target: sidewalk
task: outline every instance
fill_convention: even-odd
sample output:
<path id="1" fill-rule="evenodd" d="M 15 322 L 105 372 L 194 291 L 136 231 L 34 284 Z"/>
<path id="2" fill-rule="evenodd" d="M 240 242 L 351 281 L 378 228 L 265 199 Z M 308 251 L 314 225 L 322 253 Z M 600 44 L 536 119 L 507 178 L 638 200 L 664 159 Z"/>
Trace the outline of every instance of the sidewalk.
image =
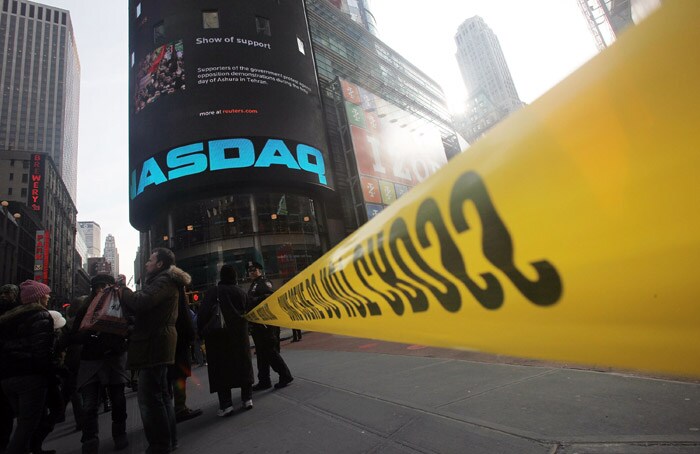
<path id="1" fill-rule="evenodd" d="M 188 383 L 188 406 L 204 409 L 204 415 L 178 425 L 181 454 L 203 452 L 210 454 L 238 452 L 253 453 L 553 453 L 631 453 L 687 454 L 700 452 L 700 385 L 696 384 L 607 373 L 547 367 L 482 363 L 462 360 L 352 352 L 291 349 L 284 342 L 283 355 L 295 377 L 293 384 L 282 390 L 254 394 L 255 409 L 249 411 L 237 410 L 231 418 L 217 418 L 217 396 L 209 394 L 206 368 L 197 368 Z M 72 414 L 67 422 L 59 425 L 43 447 L 63 453 L 80 453 L 80 434 L 72 431 Z M 134 393 L 128 393 L 130 448 L 121 452 L 143 452 L 146 446 Z M 102 414 L 99 418 L 103 441 L 100 452 L 112 452 L 109 414 Z M 313 340 L 314 332 L 303 338 Z M 234 389 L 234 402 L 239 394 Z"/>

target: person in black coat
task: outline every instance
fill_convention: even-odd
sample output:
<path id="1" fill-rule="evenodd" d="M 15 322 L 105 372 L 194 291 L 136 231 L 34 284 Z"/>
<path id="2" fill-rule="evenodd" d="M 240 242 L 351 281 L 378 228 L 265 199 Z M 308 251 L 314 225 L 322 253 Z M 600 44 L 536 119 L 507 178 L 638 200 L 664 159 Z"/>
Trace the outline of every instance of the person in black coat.
<path id="1" fill-rule="evenodd" d="M 253 386 L 254 391 L 271 388 L 270 367 L 279 374 L 279 382 L 274 385 L 277 390 L 289 385 L 293 380 L 290 370 L 280 354 L 280 328 L 276 326 L 257 323 L 251 323 L 251 331 L 256 351 L 258 375 L 258 383 Z M 256 307 L 273 293 L 272 283 L 264 277 L 262 264 L 256 262 L 249 262 L 248 273 L 253 280 L 248 290 L 248 294 L 251 305 L 250 310 Z"/>
<path id="2" fill-rule="evenodd" d="M 2 390 L 0 388 L 0 452 L 4 452 L 9 442 L 10 436 L 12 432 L 14 419 L 14 413 L 9 401 Z M 19 288 L 11 284 L 7 284 L 0 287 L 0 316 L 20 305 L 18 300 L 19 292 Z"/>
<path id="3" fill-rule="evenodd" d="M 241 388 L 241 399 L 245 409 L 253 408 L 252 395 L 252 387 L 254 380 L 247 321 L 243 316 L 247 307 L 247 294 L 236 285 L 237 277 L 234 267 L 230 265 L 223 265 L 220 271 L 220 283 L 205 293 L 198 315 L 198 329 L 204 338 L 207 352 L 210 392 L 218 394 L 220 410 L 217 415 L 224 416 L 232 415 L 233 409 L 231 388 Z M 219 306 L 224 323 L 223 328 L 215 315 Z"/>
<path id="4" fill-rule="evenodd" d="M 98 409 L 107 390 L 112 402 L 112 433 L 115 449 L 125 449 L 129 444 L 126 432 L 127 408 L 124 388 L 128 378 L 126 371 L 126 361 L 127 337 L 120 335 L 89 330 L 81 330 L 80 326 L 85 317 L 94 298 L 108 287 L 115 284 L 114 276 L 103 274 L 91 278 L 91 294 L 79 309 L 73 322 L 69 336 L 69 343 L 79 346 L 80 358 L 76 379 L 76 386 L 82 397 L 82 454 L 98 453 L 100 443 L 99 436 Z"/>
<path id="5" fill-rule="evenodd" d="M 0 317 L 0 379 L 2 379 L 2 388 L 16 414 L 17 424 L 7 447 L 7 454 L 23 454 L 30 451 L 37 453 L 44 452 L 41 447 L 44 439 L 53 427 L 45 423 L 48 416 L 46 402 L 49 385 L 54 376 L 54 347 L 55 339 L 53 318 L 46 308 L 51 290 L 47 285 L 33 280 L 26 280 L 20 286 L 20 293 L 22 304 L 8 311 Z"/>
<path id="6" fill-rule="evenodd" d="M 187 378 L 191 376 L 191 362 L 190 347 L 195 337 L 195 332 L 191 315 L 186 302 L 184 287 L 179 287 L 178 310 L 178 315 L 176 323 L 177 340 L 175 354 L 175 364 L 168 366 L 168 378 L 174 399 L 174 409 L 176 422 L 182 422 L 199 416 L 204 412 L 200 409 L 190 409 L 186 404 L 186 390 Z"/>

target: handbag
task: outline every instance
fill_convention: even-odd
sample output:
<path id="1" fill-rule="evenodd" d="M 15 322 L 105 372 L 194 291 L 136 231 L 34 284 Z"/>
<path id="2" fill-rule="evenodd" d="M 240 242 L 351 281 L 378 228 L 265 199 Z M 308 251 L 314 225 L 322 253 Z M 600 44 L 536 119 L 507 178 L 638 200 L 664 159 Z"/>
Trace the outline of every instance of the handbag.
<path id="1" fill-rule="evenodd" d="M 79 331 L 92 331 L 109 333 L 121 336 L 126 336 L 128 329 L 128 321 L 123 311 L 116 286 L 106 288 L 98 293 L 89 304 L 88 309 L 79 327 Z"/>
<path id="2" fill-rule="evenodd" d="M 221 307 L 219 299 L 218 287 L 217 285 L 217 290 L 216 301 L 212 317 L 209 320 L 205 325 L 202 330 L 202 336 L 206 338 L 215 331 L 226 327 L 225 319 L 221 311 Z"/>

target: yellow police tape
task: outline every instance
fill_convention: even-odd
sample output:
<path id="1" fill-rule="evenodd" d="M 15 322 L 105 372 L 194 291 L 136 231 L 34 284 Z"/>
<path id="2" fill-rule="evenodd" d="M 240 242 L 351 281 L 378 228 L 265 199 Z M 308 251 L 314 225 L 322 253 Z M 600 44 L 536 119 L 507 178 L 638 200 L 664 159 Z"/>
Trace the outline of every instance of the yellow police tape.
<path id="1" fill-rule="evenodd" d="M 645 370 L 700 377 L 700 278 L 697 267 L 700 257 L 700 10 L 700 1 L 671 1 L 613 45 L 541 98 L 494 129 L 478 143 L 374 218 L 271 296 L 247 317 L 251 320 L 293 328 L 526 357 Z"/>

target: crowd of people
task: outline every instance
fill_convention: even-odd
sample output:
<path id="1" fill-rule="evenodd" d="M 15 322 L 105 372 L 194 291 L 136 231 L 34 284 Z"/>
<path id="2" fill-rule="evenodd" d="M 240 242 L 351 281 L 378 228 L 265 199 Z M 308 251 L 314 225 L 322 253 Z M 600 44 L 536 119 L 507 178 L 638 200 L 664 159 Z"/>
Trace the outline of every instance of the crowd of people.
<path id="1" fill-rule="evenodd" d="M 205 344 L 207 369 L 210 391 L 217 394 L 219 403 L 218 417 L 226 417 L 234 413 L 232 389 L 239 387 L 242 409 L 253 409 L 253 391 L 271 388 L 270 368 L 280 375 L 275 388 L 287 387 L 294 379 L 279 352 L 279 327 L 248 322 L 243 315 L 258 305 L 273 292 L 272 283 L 264 277 L 262 265 L 250 261 L 247 271 L 252 282 L 247 292 L 237 285 L 238 277 L 234 266 L 226 264 L 221 267 L 219 283 L 207 291 L 196 314 L 188 307 L 184 288 L 192 283 L 190 275 L 176 266 L 173 252 L 165 248 L 154 249 L 145 266 L 145 276 L 139 291 L 133 291 L 110 275 L 98 275 L 91 280 L 91 294 L 74 302 L 64 315 L 48 309 L 51 289 L 43 283 L 27 279 L 18 286 L 9 284 L 0 287 L 0 369 L 0 454 L 51 453 L 42 449 L 44 440 L 58 422 L 65 420 L 66 404 L 71 402 L 77 430 L 81 430 L 82 453 L 98 453 L 100 449 L 98 417 L 100 406 L 109 404 L 111 412 L 111 435 L 114 450 L 124 450 L 129 444 L 126 423 L 128 417 L 125 393 L 127 384 L 135 391 L 149 453 L 168 453 L 178 447 L 176 423 L 202 415 L 202 410 L 188 408 L 186 404 L 186 385 L 200 340 Z M 97 301 L 111 295 L 118 299 L 125 325 L 124 332 L 107 330 L 91 324 Z M 258 380 L 255 384 L 249 333 L 254 338 Z"/>
<path id="2" fill-rule="evenodd" d="M 167 44 L 160 47 L 146 57 L 140 64 L 137 77 L 138 85 L 135 100 L 136 112 L 140 111 L 149 104 L 154 102 L 161 96 L 174 93 L 176 91 L 185 89 L 185 79 L 183 55 L 181 42 L 173 44 Z"/>

